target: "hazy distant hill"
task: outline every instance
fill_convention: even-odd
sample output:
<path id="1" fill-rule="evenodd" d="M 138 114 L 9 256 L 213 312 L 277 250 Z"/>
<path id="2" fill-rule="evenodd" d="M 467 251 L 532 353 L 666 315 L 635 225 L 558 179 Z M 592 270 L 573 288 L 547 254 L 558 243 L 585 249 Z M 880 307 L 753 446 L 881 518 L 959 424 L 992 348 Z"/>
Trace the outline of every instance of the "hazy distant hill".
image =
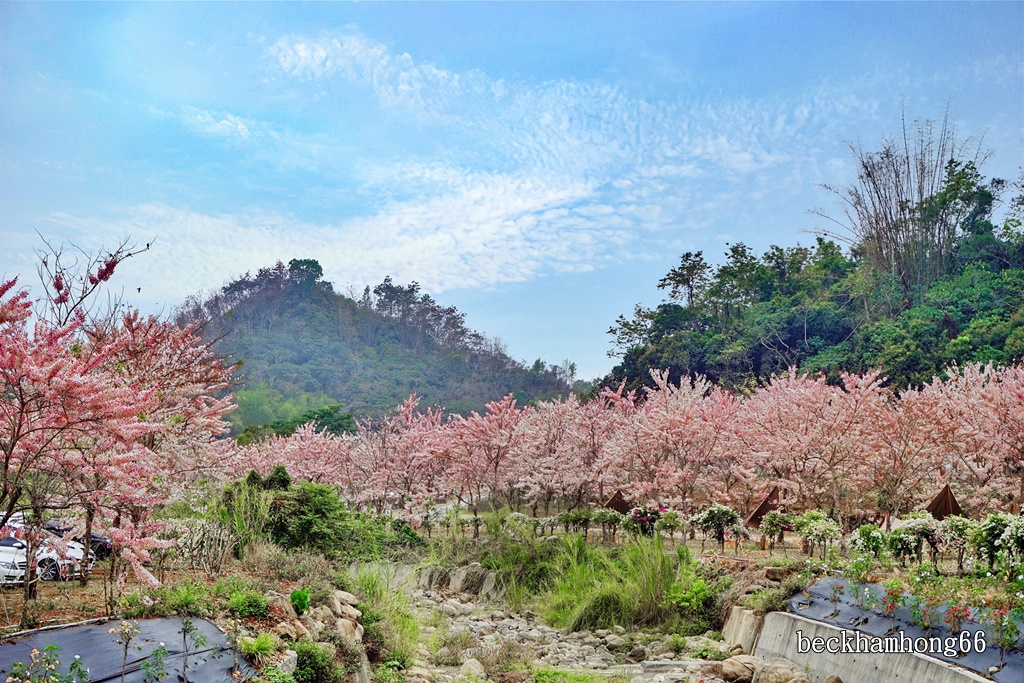
<path id="1" fill-rule="evenodd" d="M 212 295 L 190 297 L 179 312 L 179 320 L 207 319 L 204 337 L 217 340 L 216 350 L 244 363 L 241 373 L 242 385 L 236 392 L 240 406 L 232 418 L 235 428 L 293 418 L 310 409 L 335 403 L 358 416 L 389 411 L 415 391 L 426 404 L 439 404 L 454 412 L 480 411 L 486 403 L 513 391 L 523 402 L 568 391 L 569 368 L 546 365 L 539 359 L 529 368 L 509 357 L 498 340 L 490 339 L 464 326 L 464 315 L 454 307 L 442 307 L 416 285 L 398 286 L 388 278 L 371 291 L 368 287 L 359 301 L 334 292 L 331 283 L 322 280 L 322 267 L 314 260 L 293 260 L 240 277 Z"/>

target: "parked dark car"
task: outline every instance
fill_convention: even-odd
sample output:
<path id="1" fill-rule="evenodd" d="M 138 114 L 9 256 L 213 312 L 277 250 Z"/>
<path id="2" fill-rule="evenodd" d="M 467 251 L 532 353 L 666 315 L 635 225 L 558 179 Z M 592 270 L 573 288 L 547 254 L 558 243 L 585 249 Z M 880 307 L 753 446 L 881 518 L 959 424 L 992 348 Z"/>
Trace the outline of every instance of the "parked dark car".
<path id="1" fill-rule="evenodd" d="M 91 536 L 91 542 L 90 547 L 95 556 L 96 560 L 103 560 L 110 556 L 113 547 L 111 539 L 107 537 L 93 533 Z M 52 533 L 63 537 L 72 531 L 72 527 L 64 524 L 57 520 L 50 520 L 44 524 L 44 529 Z M 75 535 L 71 540 L 84 545 L 84 537 L 80 535 Z"/>

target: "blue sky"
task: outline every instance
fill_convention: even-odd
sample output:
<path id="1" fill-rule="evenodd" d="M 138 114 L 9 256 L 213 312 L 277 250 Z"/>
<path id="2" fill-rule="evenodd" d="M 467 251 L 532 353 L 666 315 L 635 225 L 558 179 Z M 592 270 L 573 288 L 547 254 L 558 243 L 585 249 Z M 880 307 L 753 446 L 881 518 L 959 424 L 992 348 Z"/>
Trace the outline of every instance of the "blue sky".
<path id="1" fill-rule="evenodd" d="M 902 108 L 910 118 L 941 118 L 948 103 L 961 138 L 978 135 L 993 153 L 983 172 L 1012 180 L 1024 162 L 1024 4 L 1019 2 L 943 3 L 226 3 L 4 3 L 0 5 L 0 272 L 33 286 L 38 235 L 99 250 L 127 236 L 156 246 L 117 273 L 127 301 L 147 311 L 168 310 L 187 295 L 280 260 L 317 258 L 340 291 L 378 283 L 389 274 L 398 282 L 417 281 L 440 302 L 465 310 L 470 326 L 501 338 L 516 359 L 575 360 L 583 378 L 610 370 L 608 327 L 636 303 L 657 304 L 656 281 L 688 250 L 703 250 L 710 262 L 719 262 L 728 242 L 742 241 L 757 249 L 813 242 L 811 209 L 840 210 L 819 184 L 848 182 L 855 173 L 844 142 L 858 140 L 869 150 L 898 128 Z"/>

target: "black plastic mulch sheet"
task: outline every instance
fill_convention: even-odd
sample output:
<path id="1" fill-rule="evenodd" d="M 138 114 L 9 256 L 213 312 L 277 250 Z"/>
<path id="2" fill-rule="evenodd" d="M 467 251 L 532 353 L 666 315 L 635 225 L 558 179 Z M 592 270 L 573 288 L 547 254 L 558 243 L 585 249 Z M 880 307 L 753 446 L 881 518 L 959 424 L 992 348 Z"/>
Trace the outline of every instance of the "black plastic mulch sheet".
<path id="1" fill-rule="evenodd" d="M 851 582 L 841 578 L 829 578 L 815 583 L 808 590 L 809 598 L 800 592 L 789 600 L 790 611 L 801 616 L 837 627 L 860 632 L 877 638 L 914 640 L 926 638 L 925 631 L 912 623 L 911 611 L 906 607 L 901 607 L 895 611 L 896 632 L 890 633 L 893 623 L 893 616 L 883 616 L 880 610 L 869 610 L 858 607 L 850 588 Z M 999 665 L 1000 653 L 998 645 L 992 645 L 986 640 L 985 625 L 979 623 L 976 610 L 971 609 L 971 619 L 961 625 L 961 631 L 967 633 L 970 645 L 965 652 L 954 653 L 948 650 L 959 650 L 960 636 L 953 640 L 954 636 L 942 619 L 947 605 L 943 605 L 936 625 L 926 637 L 940 641 L 929 640 L 927 647 L 912 647 L 915 652 L 965 668 L 986 676 L 990 668 Z M 1001 683 L 1024 683 L 1024 653 L 1019 648 L 1005 652 L 1005 666 L 990 678 Z M 875 595 L 880 603 L 886 589 L 876 584 L 861 584 Z M 843 593 L 834 604 L 830 599 L 833 585 L 843 586 Z M 1023 635 L 1024 623 L 1018 623 Z"/>
<path id="2" fill-rule="evenodd" d="M 120 625 L 120 620 L 114 619 L 106 622 L 31 633 L 0 644 L 0 681 L 6 680 L 15 662 L 29 663 L 32 649 L 42 650 L 51 643 L 61 649 L 56 653 L 65 674 L 77 654 L 88 671 L 90 683 L 121 682 L 124 649 L 115 642 L 118 636 L 108 631 Z M 141 632 L 131 641 L 124 678 L 125 683 L 144 683 L 148 675 L 141 665 L 150 658 L 152 652 L 163 643 L 166 651 L 163 683 L 182 683 L 183 653 L 182 622 L 178 617 L 135 621 Z M 193 683 L 238 683 L 231 675 L 233 656 L 225 635 L 210 621 L 194 618 L 193 624 L 205 640 L 205 645 L 189 647 L 187 670 L 188 680 Z M 259 673 L 247 665 L 239 654 L 240 681 L 252 678 Z"/>

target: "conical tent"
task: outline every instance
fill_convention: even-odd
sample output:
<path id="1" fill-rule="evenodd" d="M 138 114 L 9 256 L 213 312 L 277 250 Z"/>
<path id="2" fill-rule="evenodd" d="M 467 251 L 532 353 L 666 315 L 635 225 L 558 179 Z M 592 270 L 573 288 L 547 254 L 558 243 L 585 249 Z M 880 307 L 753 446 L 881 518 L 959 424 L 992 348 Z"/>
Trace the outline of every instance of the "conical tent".
<path id="1" fill-rule="evenodd" d="M 748 516 L 744 522 L 745 527 L 758 527 L 763 519 L 768 513 L 781 507 L 779 500 L 779 489 L 776 485 L 758 507 Z"/>
<path id="2" fill-rule="evenodd" d="M 614 510 L 622 514 L 627 514 L 631 508 L 631 506 L 625 499 L 621 491 L 617 491 L 602 507 Z"/>
<path id="3" fill-rule="evenodd" d="M 941 520 L 950 515 L 963 515 L 963 510 L 957 501 L 948 484 L 947 483 L 938 494 L 925 509 L 928 512 L 937 520 Z"/>

